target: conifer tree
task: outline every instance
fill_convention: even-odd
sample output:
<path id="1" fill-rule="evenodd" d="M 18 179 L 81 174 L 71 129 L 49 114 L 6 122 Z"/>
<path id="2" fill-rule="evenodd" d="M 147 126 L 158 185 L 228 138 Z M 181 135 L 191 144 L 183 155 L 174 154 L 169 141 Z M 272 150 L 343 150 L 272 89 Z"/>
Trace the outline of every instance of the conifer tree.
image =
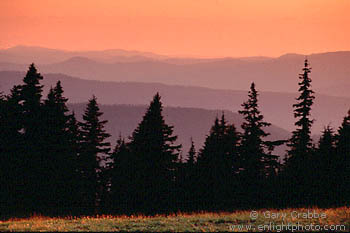
<path id="1" fill-rule="evenodd" d="M 25 157 L 24 156 L 23 138 L 21 133 L 22 125 L 22 109 L 20 103 L 21 100 L 20 95 L 21 86 L 15 86 L 11 89 L 11 93 L 7 96 L 1 95 L 0 100 L 0 168 L 1 186 L 0 191 L 2 197 L 4 209 L 0 210 L 2 213 L 18 212 L 24 209 L 24 203 L 22 202 L 24 193 L 22 190 L 24 182 L 24 178 L 23 170 L 26 165 L 24 162 Z"/>
<path id="2" fill-rule="evenodd" d="M 27 209 L 31 212 L 35 211 L 40 212 L 45 209 L 45 203 L 40 200 L 45 199 L 43 196 L 42 188 L 45 188 L 46 182 L 43 178 L 46 174 L 46 167 L 45 169 L 46 161 L 45 159 L 46 155 L 43 146 L 43 133 L 45 130 L 42 123 L 43 115 L 42 103 L 41 100 L 43 86 L 39 84 L 43 78 L 34 65 L 35 64 L 31 64 L 23 80 L 24 83 L 21 87 L 20 96 L 21 94 L 22 115 L 23 119 L 24 155 L 24 162 L 26 165 L 22 171 L 25 175 L 24 187 L 25 191 L 24 201 Z"/>
<path id="3" fill-rule="evenodd" d="M 31 64 L 27 73 L 23 80 L 24 84 L 21 87 L 21 98 L 23 101 L 24 126 L 26 138 L 34 141 L 38 139 L 40 135 L 41 131 L 39 131 L 41 122 L 40 121 L 42 114 L 41 102 L 42 92 L 43 86 L 39 84 L 43 78 L 39 72 L 38 74 L 36 67 L 32 64 Z"/>
<path id="4" fill-rule="evenodd" d="M 167 210 L 171 205 L 171 200 L 174 198 L 171 191 L 174 187 L 175 176 L 177 164 L 176 163 L 181 145 L 174 145 L 178 136 L 173 136 L 173 127 L 166 124 L 162 115 L 163 108 L 158 92 L 154 97 L 140 123 L 133 133 L 129 147 L 131 155 L 130 158 L 134 165 L 131 169 L 134 173 L 130 181 L 132 192 L 133 190 L 131 208 L 136 209 L 143 210 L 147 212 Z"/>
<path id="5" fill-rule="evenodd" d="M 68 140 L 70 151 L 71 152 L 73 157 L 75 157 L 76 163 L 75 161 L 77 167 L 77 159 L 80 153 L 81 147 L 80 149 L 81 141 L 81 133 L 79 123 L 76 118 L 75 116 L 75 112 L 73 111 L 68 117 L 67 126 Z"/>
<path id="6" fill-rule="evenodd" d="M 252 82 L 248 96 L 249 97 L 248 101 L 242 104 L 243 110 L 239 111 L 240 114 L 243 115 L 245 121 L 243 122 L 241 127 L 244 131 L 241 140 L 241 147 L 240 153 L 243 171 L 242 172 L 247 178 L 251 179 L 252 183 L 265 178 L 272 165 L 273 168 L 277 161 L 277 156 L 275 156 L 270 153 L 275 148 L 273 147 L 280 144 L 283 143 L 279 141 L 273 142 L 264 140 L 269 134 L 264 131 L 264 128 L 270 126 L 271 124 L 263 121 L 264 117 L 263 116 L 258 108 L 258 93 L 255 88 L 255 84 Z"/>
<path id="7" fill-rule="evenodd" d="M 132 160 L 129 159 L 130 155 L 129 149 L 127 144 L 124 139 L 120 136 L 113 152 L 111 155 L 111 161 L 108 168 L 110 172 L 110 200 L 108 204 L 110 205 L 109 209 L 113 212 L 118 212 L 120 213 L 128 210 L 127 201 L 129 194 L 129 182 L 132 176 L 132 170 L 129 169 L 133 167 Z"/>
<path id="8" fill-rule="evenodd" d="M 100 117 L 104 114 L 100 110 L 95 95 L 89 101 L 83 117 L 83 122 L 80 123 L 81 129 L 81 149 L 78 160 L 81 178 L 80 189 L 82 200 L 82 208 L 84 209 L 84 213 L 90 213 L 97 210 L 99 202 L 99 193 L 102 187 L 100 178 L 101 168 L 100 162 L 103 160 L 110 150 L 110 143 L 105 141 L 110 135 L 104 131 L 104 125 L 108 122 L 105 120 L 100 121 Z"/>
<path id="9" fill-rule="evenodd" d="M 187 165 L 190 166 L 194 166 L 196 161 L 196 151 L 194 143 L 192 137 L 191 139 L 191 144 L 190 148 L 188 152 L 187 159 Z"/>
<path id="10" fill-rule="evenodd" d="M 177 207 L 179 210 L 188 211 L 192 210 L 193 206 L 193 202 L 195 201 L 195 195 L 194 195 L 197 190 L 196 185 L 197 185 L 196 168 L 196 151 L 192 137 L 190 140 L 191 144 L 190 148 L 187 154 L 185 161 L 181 158 L 177 163 L 176 186 L 176 193 Z"/>
<path id="11" fill-rule="evenodd" d="M 315 97 L 313 95 L 314 93 L 311 89 L 311 79 L 309 76 L 311 70 L 307 59 L 305 59 L 303 73 L 299 75 L 300 82 L 299 83 L 299 89 L 300 95 L 297 99 L 298 103 L 293 105 L 294 109 L 294 117 L 298 119 L 295 123 L 297 129 L 293 133 L 288 145 L 290 149 L 287 154 L 284 171 L 287 176 L 286 180 L 290 180 L 287 185 L 286 190 L 292 189 L 288 194 L 290 199 L 290 203 L 300 204 L 304 203 L 312 202 L 312 198 L 311 191 L 312 181 L 310 172 L 313 170 L 312 166 L 311 158 L 314 153 L 311 136 L 311 127 L 313 122 L 310 118 L 312 104 Z"/>
<path id="12" fill-rule="evenodd" d="M 78 159 L 80 154 L 81 148 L 80 149 L 81 143 L 81 135 L 80 130 L 79 123 L 76 119 L 74 111 L 72 114 L 68 115 L 67 128 L 68 148 L 69 148 L 68 152 L 70 157 L 71 166 L 70 171 L 74 170 L 75 177 L 71 178 L 70 183 L 68 183 L 72 186 L 73 192 L 68 199 L 70 202 L 71 211 L 74 215 L 74 213 L 79 213 L 79 208 L 81 204 L 81 200 L 83 199 L 79 190 L 79 186 L 81 177 L 80 168 Z M 71 174 L 73 173 L 68 173 Z"/>
<path id="13" fill-rule="evenodd" d="M 238 153 L 238 143 L 239 137 L 233 125 L 228 125 L 223 114 L 220 121 L 216 118 L 209 134 L 206 139 L 203 147 L 200 151 L 197 159 L 199 192 L 198 195 L 201 199 L 202 202 L 210 208 L 223 208 L 229 206 L 228 201 L 232 201 L 232 187 L 234 179 L 236 165 Z"/>
<path id="14" fill-rule="evenodd" d="M 243 116 L 244 120 L 241 126 L 243 130 L 243 133 L 241 137 L 240 152 L 240 173 L 239 171 L 241 185 L 240 188 L 241 195 L 242 200 L 247 200 L 250 204 L 248 205 L 260 205 L 260 201 L 263 199 L 267 202 L 267 196 L 264 195 L 271 191 L 266 189 L 266 193 L 261 191 L 263 187 L 268 185 L 267 180 L 274 172 L 278 167 L 277 156 L 272 154 L 275 146 L 283 144 L 285 141 L 268 141 L 263 139 L 269 135 L 269 133 L 265 132 L 264 128 L 270 126 L 271 124 L 264 121 L 264 118 L 259 109 L 258 102 L 258 93 L 255 88 L 255 84 L 252 82 L 248 95 L 249 99 L 242 104 L 243 110 L 238 112 Z"/>
<path id="15" fill-rule="evenodd" d="M 315 152 L 312 161 L 314 164 L 314 168 L 312 176 L 313 180 L 312 181 L 313 186 L 312 191 L 314 195 L 313 198 L 315 204 L 323 206 L 334 204 L 332 200 L 336 196 L 334 182 L 334 177 L 336 177 L 338 172 L 336 169 L 335 137 L 332 128 L 328 127 L 325 128 L 319 141 L 318 147 Z"/>
<path id="16" fill-rule="evenodd" d="M 8 120 L 6 114 L 6 104 L 5 97 L 0 92 L 0 149 L 0 213 L 6 213 L 6 208 L 10 206 L 12 202 L 8 199 L 11 197 L 11 193 L 10 188 L 12 184 L 11 180 L 7 176 L 9 171 L 12 164 L 10 160 L 11 158 L 8 153 L 7 148 L 7 144 L 6 144 L 8 140 L 7 135 L 7 122 Z"/>
<path id="17" fill-rule="evenodd" d="M 307 58 L 304 63 L 303 74 L 298 75 L 300 80 L 299 84 L 300 88 L 299 87 L 300 96 L 296 99 L 300 102 L 292 106 L 295 108 L 294 113 L 294 117 L 298 119 L 295 124 L 298 128 L 293 132 L 292 136 L 288 145 L 291 149 L 288 151 L 287 164 L 289 166 L 298 166 L 299 162 L 308 157 L 312 151 L 311 127 L 313 122 L 310 118 L 312 104 L 315 97 L 313 96 L 314 92 L 310 89 L 311 87 L 311 79 L 308 74 L 311 73 L 311 69 L 309 65 Z M 295 165 L 292 164 L 295 163 Z"/>
<path id="18" fill-rule="evenodd" d="M 336 137 L 336 164 L 337 176 L 333 177 L 336 179 L 337 189 L 339 192 L 340 197 L 338 198 L 345 203 L 350 203 L 349 195 L 347 195 L 347 191 L 350 187 L 350 109 L 348 115 L 344 117 L 342 124 L 339 128 Z"/>
<path id="19" fill-rule="evenodd" d="M 68 113 L 68 109 L 66 105 L 68 99 L 63 96 L 63 89 L 59 80 L 55 87 L 50 89 L 48 96 L 43 105 L 43 123 L 45 127 L 44 135 L 43 139 L 45 151 L 46 171 L 47 183 L 46 185 L 47 189 L 42 191 L 48 203 L 46 204 L 55 212 L 65 212 L 70 211 L 72 206 L 75 201 L 74 195 L 71 194 L 73 190 L 77 191 L 75 181 L 77 176 L 76 155 L 74 152 L 75 147 L 71 147 L 69 131 L 69 121 L 71 117 Z"/>

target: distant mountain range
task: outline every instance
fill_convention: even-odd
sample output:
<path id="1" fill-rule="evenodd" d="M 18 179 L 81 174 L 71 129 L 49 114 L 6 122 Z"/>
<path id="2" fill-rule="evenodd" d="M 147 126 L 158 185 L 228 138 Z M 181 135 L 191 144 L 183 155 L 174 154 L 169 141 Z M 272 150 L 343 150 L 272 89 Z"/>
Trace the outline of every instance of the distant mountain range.
<path id="1" fill-rule="evenodd" d="M 247 100 L 248 91 L 218 90 L 208 88 L 185 86 L 178 86 L 155 83 L 115 82 L 106 82 L 80 79 L 60 74 L 44 74 L 44 79 L 42 82 L 45 86 L 45 92 L 59 80 L 61 80 L 65 93 L 71 103 L 77 103 L 86 102 L 94 93 L 97 97 L 99 103 L 113 105 L 113 104 L 148 105 L 155 92 L 160 92 L 163 102 L 165 106 L 195 108 L 199 108 L 218 111 L 225 110 L 236 112 L 241 109 L 241 104 Z M 297 101 L 295 99 L 299 94 L 285 93 L 269 92 L 261 91 L 259 98 L 260 109 L 267 121 L 290 132 L 295 129 L 292 105 Z M 313 134 L 319 134 L 324 127 L 330 124 L 333 127 L 337 129 L 350 107 L 350 98 L 329 96 L 316 94 L 315 103 L 312 110 L 312 116 L 315 120 L 312 130 Z M 7 93 L 13 85 L 22 83 L 25 72 L 10 72 L 0 71 L 0 91 Z"/>
<path id="2" fill-rule="evenodd" d="M 176 58 L 149 53 L 133 51 L 115 50 L 75 52 L 33 47 L 18 46 L 10 49 L 0 50 L 0 70 L 5 71 L 11 70 L 22 71 L 26 69 L 29 63 L 36 62 L 41 73 L 60 73 L 92 80 L 152 83 L 156 82 L 171 85 L 188 85 L 220 89 L 241 90 L 247 90 L 252 81 L 256 82 L 258 90 L 267 91 L 296 93 L 298 86 L 298 75 L 302 70 L 305 55 L 295 54 L 287 54 L 277 58 L 262 57 L 205 59 L 195 58 Z M 313 80 L 312 87 L 316 92 L 329 95 L 350 97 L 350 52 L 333 52 L 307 55 L 312 68 L 311 76 Z"/>

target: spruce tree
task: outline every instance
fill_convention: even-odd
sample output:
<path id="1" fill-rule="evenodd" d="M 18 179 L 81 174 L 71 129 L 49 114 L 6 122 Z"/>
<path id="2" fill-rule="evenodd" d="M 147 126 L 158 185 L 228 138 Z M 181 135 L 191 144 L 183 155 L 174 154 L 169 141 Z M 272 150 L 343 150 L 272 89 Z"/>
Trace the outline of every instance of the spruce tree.
<path id="1" fill-rule="evenodd" d="M 174 198 L 172 191 L 174 188 L 174 184 L 177 164 L 176 163 L 181 145 L 174 145 L 178 136 L 173 136 L 173 127 L 166 124 L 162 114 L 163 107 L 158 92 L 154 97 L 140 123 L 133 133 L 129 147 L 131 153 L 130 158 L 134 165 L 130 168 L 133 174 L 130 180 L 130 189 L 133 193 L 130 197 L 131 199 L 130 208 L 145 212 L 162 211 L 168 210 Z"/>
<path id="2" fill-rule="evenodd" d="M 241 140 L 240 153 L 242 165 L 241 166 L 243 174 L 253 183 L 259 180 L 266 178 L 269 170 L 276 165 L 277 157 L 271 154 L 275 146 L 282 143 L 279 141 L 273 142 L 264 140 L 269 134 L 264 131 L 264 128 L 272 125 L 262 120 L 265 119 L 258 108 L 258 93 L 255 88 L 255 84 L 252 82 L 248 96 L 249 97 L 248 101 L 242 104 L 243 110 L 238 112 L 244 117 L 244 121 L 241 126 L 244 131 Z"/>
<path id="3" fill-rule="evenodd" d="M 311 127 L 313 122 L 310 118 L 312 104 L 315 97 L 313 96 L 314 92 L 310 89 L 311 87 L 311 79 L 308 74 L 311 73 L 311 68 L 309 68 L 309 64 L 307 58 L 304 63 L 303 74 L 298 75 L 300 80 L 299 84 L 299 88 L 300 96 L 296 99 L 300 102 L 292 106 L 295 108 L 294 113 L 294 117 L 298 119 L 295 124 L 298 128 L 293 132 L 292 137 L 288 146 L 291 148 L 288 152 L 287 163 L 292 167 L 295 160 L 295 166 L 298 166 L 299 161 L 307 158 L 310 154 L 312 150 Z"/>
<path id="4" fill-rule="evenodd" d="M 132 176 L 132 170 L 129 168 L 133 167 L 132 160 L 129 159 L 130 155 L 129 149 L 127 144 L 124 139 L 120 136 L 117 142 L 114 150 L 111 156 L 111 161 L 108 166 L 110 174 L 110 200 L 106 204 L 111 206 L 107 207 L 110 211 L 115 212 L 122 213 L 123 211 L 127 212 L 128 209 L 127 202 L 129 195 L 129 182 Z"/>
<path id="5" fill-rule="evenodd" d="M 69 200 L 71 205 L 71 211 L 74 215 L 74 213 L 78 213 L 82 198 L 79 190 L 79 186 L 81 177 L 80 168 L 78 159 L 80 154 L 81 136 L 80 128 L 79 123 L 76 119 L 74 111 L 73 113 L 69 115 L 69 118 L 67 122 L 67 126 L 68 148 L 69 148 L 68 152 L 70 155 L 71 168 L 68 170 L 72 171 L 72 167 L 74 168 L 74 172 L 75 176 L 69 181 L 71 186 L 74 191 L 70 196 Z M 71 174 L 73 173 L 68 173 Z"/>
<path id="6" fill-rule="evenodd" d="M 195 201 L 195 196 L 194 194 L 197 190 L 196 186 L 197 184 L 197 177 L 195 176 L 196 168 L 196 151 L 192 137 L 190 140 L 191 144 L 190 148 L 187 154 L 185 161 L 184 162 L 181 155 L 177 164 L 176 185 L 176 193 L 177 191 L 176 197 L 177 205 L 178 209 L 184 211 L 188 211 L 192 210 L 193 206 L 193 202 Z"/>
<path id="7" fill-rule="evenodd" d="M 10 188 L 12 184 L 12 180 L 7 176 L 10 171 L 10 166 L 12 165 L 12 161 L 10 161 L 11 157 L 8 153 L 7 148 L 7 144 L 6 144 L 8 140 L 7 135 L 7 122 L 8 120 L 6 114 L 6 104 L 5 97 L 0 92 L 0 149 L 0 212 L 1 212 L 0 216 L 6 214 L 6 209 L 11 206 L 11 201 L 8 199 L 11 197 L 11 193 Z"/>
<path id="8" fill-rule="evenodd" d="M 208 136 L 207 136 L 203 147 L 200 151 L 197 159 L 199 192 L 198 195 L 201 201 L 205 205 L 209 208 L 224 208 L 229 206 L 232 200 L 234 180 L 235 171 L 238 153 L 238 143 L 239 137 L 233 125 L 228 125 L 223 114 L 220 120 L 216 118 Z"/>
<path id="9" fill-rule="evenodd" d="M 342 124 L 339 128 L 336 137 L 336 164 L 337 176 L 333 177 L 336 179 L 337 189 L 339 192 L 339 199 L 345 203 L 349 204 L 350 200 L 349 195 L 346 194 L 350 187 L 350 109 L 348 115 L 344 117 Z"/>
<path id="10" fill-rule="evenodd" d="M 305 59 L 303 73 L 299 75 L 300 82 L 299 83 L 299 89 L 300 95 L 297 99 L 298 103 L 293 105 L 294 109 L 294 117 L 298 119 L 295 123 L 297 130 L 293 131 L 292 136 L 288 145 L 290 149 L 288 151 L 285 163 L 285 173 L 290 181 L 285 189 L 290 189 L 293 190 L 287 194 L 291 197 L 290 203 L 300 204 L 312 201 L 310 189 L 312 185 L 310 178 L 312 176 L 309 174 L 312 169 L 310 159 L 312 157 L 313 149 L 311 134 L 311 127 L 313 122 L 310 118 L 312 104 L 315 97 L 313 95 L 314 93 L 311 89 L 311 79 L 309 76 L 311 70 L 307 59 Z"/>
<path id="11" fill-rule="evenodd" d="M 324 130 L 318 144 L 318 148 L 314 154 L 314 158 L 311 159 L 314 164 L 314 168 L 312 176 L 312 187 L 313 197 L 314 203 L 320 206 L 325 206 L 330 205 L 335 203 L 332 201 L 336 196 L 334 182 L 334 177 L 336 177 L 338 172 L 336 168 L 335 138 L 333 130 L 328 125 Z"/>
<path id="12" fill-rule="evenodd" d="M 21 133 L 22 125 L 22 108 L 20 104 L 21 99 L 20 94 L 21 86 L 15 86 L 11 89 L 11 93 L 7 96 L 0 96 L 0 167 L 1 187 L 0 189 L 3 210 L 2 208 L 1 213 L 19 212 L 24 209 L 23 197 L 25 194 L 22 189 L 23 189 L 25 174 L 23 173 L 24 169 L 27 164 L 24 161 L 24 154 L 23 137 Z"/>
<path id="13" fill-rule="evenodd" d="M 187 165 L 190 166 L 194 166 L 196 161 L 196 151 L 194 143 L 192 137 L 191 139 L 191 144 L 190 148 L 188 152 L 187 159 Z"/>
<path id="14" fill-rule="evenodd" d="M 77 175 L 76 158 L 76 154 L 74 154 L 74 148 L 70 145 L 69 125 L 70 115 L 68 115 L 68 109 L 66 105 L 68 99 L 63 96 L 63 89 L 59 80 L 55 87 L 50 89 L 48 96 L 43 105 L 43 118 L 42 122 L 45 127 L 44 136 L 43 138 L 46 164 L 47 189 L 42 191 L 48 203 L 47 209 L 51 208 L 53 212 L 63 212 L 70 211 L 72 206 L 75 201 L 72 194 L 73 189 L 76 192 L 75 180 Z"/>
<path id="15" fill-rule="evenodd" d="M 245 199 L 249 201 L 251 205 L 259 205 L 262 198 L 265 199 L 265 193 L 261 191 L 266 184 L 267 179 L 278 167 L 277 156 L 272 154 L 274 147 L 283 143 L 283 141 L 270 141 L 264 140 L 269 134 L 263 129 L 265 128 L 271 125 L 271 124 L 264 121 L 264 118 L 259 109 L 258 102 L 258 93 L 255 88 L 255 84 L 252 82 L 248 95 L 249 99 L 242 104 L 243 109 L 238 112 L 243 116 L 244 120 L 241 126 L 243 130 L 243 133 L 241 137 L 240 154 L 240 170 L 241 190 L 243 194 L 242 199 Z"/>
<path id="16" fill-rule="evenodd" d="M 80 123 L 81 129 L 81 148 L 78 160 L 81 178 L 80 185 L 80 194 L 82 198 L 82 207 L 85 213 L 91 213 L 97 210 L 99 202 L 99 193 L 102 188 L 100 179 L 101 167 L 100 163 L 108 153 L 110 149 L 110 143 L 105 141 L 110 135 L 106 133 L 104 127 L 107 122 L 106 120 L 100 120 L 100 118 L 103 114 L 100 110 L 95 95 L 89 101 L 83 117 L 83 122 Z"/>
<path id="17" fill-rule="evenodd" d="M 42 104 L 41 99 L 43 86 L 39 84 L 43 78 L 32 63 L 23 80 L 24 83 L 21 87 L 20 96 L 21 94 L 21 99 L 23 123 L 24 151 L 24 162 L 26 165 L 22 171 L 25 175 L 24 187 L 25 191 L 24 201 L 27 209 L 31 212 L 35 211 L 40 212 L 45 209 L 45 203 L 40 200 L 45 199 L 43 195 L 42 189 L 45 189 L 46 181 L 43 177 L 45 177 L 47 170 L 45 166 L 46 164 L 44 147 L 43 142 L 43 133 L 45 129 L 42 124 L 43 114 Z"/>

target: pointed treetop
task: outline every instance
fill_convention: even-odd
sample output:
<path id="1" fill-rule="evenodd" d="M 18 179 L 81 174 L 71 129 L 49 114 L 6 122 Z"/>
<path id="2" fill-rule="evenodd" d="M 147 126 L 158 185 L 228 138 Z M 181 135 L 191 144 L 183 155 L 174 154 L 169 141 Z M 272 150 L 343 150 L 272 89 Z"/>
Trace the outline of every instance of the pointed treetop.
<path id="1" fill-rule="evenodd" d="M 252 81 L 250 89 L 253 90 L 255 90 L 255 83 L 253 82 Z"/>
<path id="2" fill-rule="evenodd" d="M 39 80 L 42 80 L 43 78 L 40 73 L 39 74 L 34 64 L 33 62 L 29 67 L 29 68 L 25 77 L 23 81 L 26 83 L 33 83 L 35 86 L 35 84 L 39 84 Z"/>
<path id="3" fill-rule="evenodd" d="M 189 150 L 188 155 L 187 163 L 191 165 L 193 165 L 195 162 L 196 152 L 194 144 L 192 137 L 190 138 L 191 144 L 191 146 Z"/>

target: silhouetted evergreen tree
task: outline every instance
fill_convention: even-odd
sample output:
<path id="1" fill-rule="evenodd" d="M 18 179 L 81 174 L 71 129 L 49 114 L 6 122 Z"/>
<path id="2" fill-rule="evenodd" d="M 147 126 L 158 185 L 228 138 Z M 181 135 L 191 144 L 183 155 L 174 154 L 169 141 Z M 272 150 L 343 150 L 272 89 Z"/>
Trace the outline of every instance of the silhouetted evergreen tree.
<path id="1" fill-rule="evenodd" d="M 186 157 L 185 161 L 180 157 L 180 158 L 177 164 L 176 185 L 176 200 L 178 209 L 184 211 L 189 211 L 194 208 L 193 203 L 195 199 L 195 195 L 194 194 L 197 190 L 196 164 L 196 152 L 193 140 L 190 138 L 191 145 Z"/>
<path id="2" fill-rule="evenodd" d="M 108 166 L 110 173 L 110 200 L 106 203 L 109 205 L 108 209 L 113 212 L 117 212 L 122 213 L 128 209 L 127 202 L 129 195 L 130 191 L 129 186 L 129 182 L 131 179 L 133 170 L 129 169 L 134 166 L 131 162 L 130 157 L 130 153 L 127 145 L 124 140 L 120 136 L 113 152 L 111 155 L 111 161 Z"/>
<path id="3" fill-rule="evenodd" d="M 162 115 L 163 108 L 158 92 L 154 97 L 141 122 L 132 134 L 131 141 L 129 145 L 130 153 L 130 159 L 134 165 L 130 168 L 132 172 L 132 176 L 129 182 L 132 194 L 129 198 L 128 202 L 130 209 L 135 210 L 149 212 L 170 210 L 169 209 L 174 199 L 173 193 L 175 177 L 177 165 L 178 152 L 182 145 L 173 145 L 178 137 L 173 135 L 173 127 L 166 124 Z"/>
<path id="4" fill-rule="evenodd" d="M 23 153 L 23 138 L 20 131 L 22 128 L 22 112 L 20 102 L 20 86 L 14 86 L 9 96 L 0 95 L 0 170 L 0 197 L 1 203 L 0 212 L 3 214 L 7 214 L 23 210 L 23 201 L 22 203 L 24 192 L 23 193 L 24 178 L 23 169 L 26 164 L 22 161 L 24 160 Z"/>
<path id="5" fill-rule="evenodd" d="M 272 124 L 263 121 L 264 117 L 260 112 L 258 108 L 258 93 L 255 88 L 255 84 L 252 82 L 248 95 L 249 99 L 242 104 L 243 110 L 238 112 L 244 117 L 244 121 L 241 126 L 244 131 L 241 138 L 240 153 L 240 178 L 243 183 L 241 187 L 248 193 L 241 198 L 248 198 L 252 205 L 258 205 L 264 194 L 262 190 L 267 178 L 272 172 L 278 168 L 277 156 L 273 155 L 272 153 L 274 146 L 282 144 L 284 141 L 277 141 L 273 142 L 264 140 L 269 134 L 264 131 L 264 128 L 269 126 Z"/>
<path id="6" fill-rule="evenodd" d="M 237 171 L 235 171 L 236 166 L 233 162 L 237 161 L 238 151 L 238 143 L 239 137 L 233 125 L 228 125 L 223 114 L 220 121 L 216 118 L 208 136 L 205 141 L 204 146 L 199 153 L 197 162 L 198 168 L 198 184 L 199 186 L 197 195 L 199 201 L 209 208 L 216 208 L 218 209 L 227 207 L 231 205 L 234 180 L 234 176 Z"/>
<path id="7" fill-rule="evenodd" d="M 312 185 L 311 189 L 313 194 L 313 200 L 316 205 L 326 206 L 334 203 L 333 199 L 336 197 L 334 178 L 337 174 L 335 164 L 336 160 L 335 145 L 335 139 L 334 134 L 332 128 L 328 127 L 325 128 L 319 141 L 318 147 L 311 161 L 314 165 L 314 169 L 312 175 Z"/>
<path id="8" fill-rule="evenodd" d="M 45 189 L 47 184 L 46 179 L 47 170 L 46 165 L 47 161 L 43 143 L 44 128 L 42 123 L 43 115 L 43 110 L 41 101 L 42 93 L 42 86 L 40 82 L 43 78 L 32 63 L 27 73 L 23 80 L 24 83 L 21 87 L 21 98 L 23 123 L 24 149 L 24 162 L 27 166 L 24 166 L 22 171 L 25 175 L 24 188 L 25 186 L 24 197 L 25 207 L 31 212 L 35 212 L 44 210 L 45 200 L 43 189 Z"/>
<path id="9" fill-rule="evenodd" d="M 104 158 L 104 157 L 109 151 L 110 143 L 104 141 L 110 136 L 104 129 L 104 125 L 108 122 L 105 120 L 101 121 L 100 118 L 103 114 L 100 110 L 98 106 L 96 97 L 94 95 L 89 101 L 83 117 L 83 122 L 80 123 L 81 129 L 81 145 L 78 159 L 80 176 L 80 195 L 82 199 L 82 207 L 83 213 L 91 213 L 97 210 L 99 202 L 99 193 L 102 188 L 100 179 L 101 167 L 100 163 Z"/>
<path id="10" fill-rule="evenodd" d="M 336 179 L 337 187 L 336 187 L 340 195 L 339 199 L 344 202 L 348 204 L 350 203 L 350 199 L 348 193 L 350 186 L 350 109 L 348 114 L 343 120 L 342 124 L 339 128 L 336 137 L 336 164 L 337 176 L 333 177 Z"/>
<path id="11" fill-rule="evenodd" d="M 194 166 L 196 161 L 196 152 L 194 143 L 192 137 L 191 140 L 191 144 L 190 148 L 188 152 L 187 159 L 187 166 Z"/>
<path id="12" fill-rule="evenodd" d="M 46 181 L 46 189 L 42 190 L 43 196 L 42 202 L 47 201 L 47 211 L 51 208 L 51 212 L 60 213 L 71 211 L 76 198 L 75 195 L 77 192 L 76 185 L 77 169 L 75 149 L 70 142 L 71 136 L 69 130 L 69 121 L 72 120 L 70 115 L 68 115 L 68 109 L 66 105 L 68 99 L 63 96 L 63 90 L 60 81 L 58 81 L 55 87 L 50 89 L 47 99 L 44 101 L 43 110 L 44 113 L 42 122 L 45 127 L 43 138 L 46 165 L 45 163 Z"/>
<path id="13" fill-rule="evenodd" d="M 294 202 L 297 204 L 305 203 L 312 200 L 311 193 L 309 190 L 312 184 L 310 184 L 311 180 L 309 178 L 311 177 L 309 173 L 312 169 L 310 166 L 310 159 L 313 152 L 313 148 L 311 136 L 311 127 L 313 122 L 310 118 L 311 107 L 314 99 L 313 92 L 311 89 L 311 80 L 309 76 L 310 70 L 307 58 L 304 63 L 303 74 L 298 75 L 300 80 L 299 84 L 300 88 L 299 89 L 300 95 L 297 99 L 299 102 L 293 105 L 294 109 L 294 117 L 298 119 L 295 124 L 297 128 L 292 134 L 292 136 L 288 145 L 290 148 L 287 155 L 285 166 L 285 172 L 288 177 L 287 179 L 289 184 L 287 187 L 288 193 L 290 197 L 289 203 Z"/>
<path id="14" fill-rule="evenodd" d="M 67 132 L 69 152 L 72 164 L 72 167 L 74 167 L 74 171 L 76 175 L 71 179 L 70 183 L 74 188 L 74 193 L 71 193 L 71 197 L 69 198 L 71 206 L 71 211 L 73 214 L 79 212 L 79 209 L 81 205 L 81 200 L 84 199 L 80 196 L 81 194 L 79 187 L 81 177 L 79 161 L 78 159 L 80 155 L 81 147 L 80 149 L 81 143 L 81 134 L 79 124 L 79 123 L 76 119 L 74 111 L 71 115 L 70 113 L 67 123 Z"/>

